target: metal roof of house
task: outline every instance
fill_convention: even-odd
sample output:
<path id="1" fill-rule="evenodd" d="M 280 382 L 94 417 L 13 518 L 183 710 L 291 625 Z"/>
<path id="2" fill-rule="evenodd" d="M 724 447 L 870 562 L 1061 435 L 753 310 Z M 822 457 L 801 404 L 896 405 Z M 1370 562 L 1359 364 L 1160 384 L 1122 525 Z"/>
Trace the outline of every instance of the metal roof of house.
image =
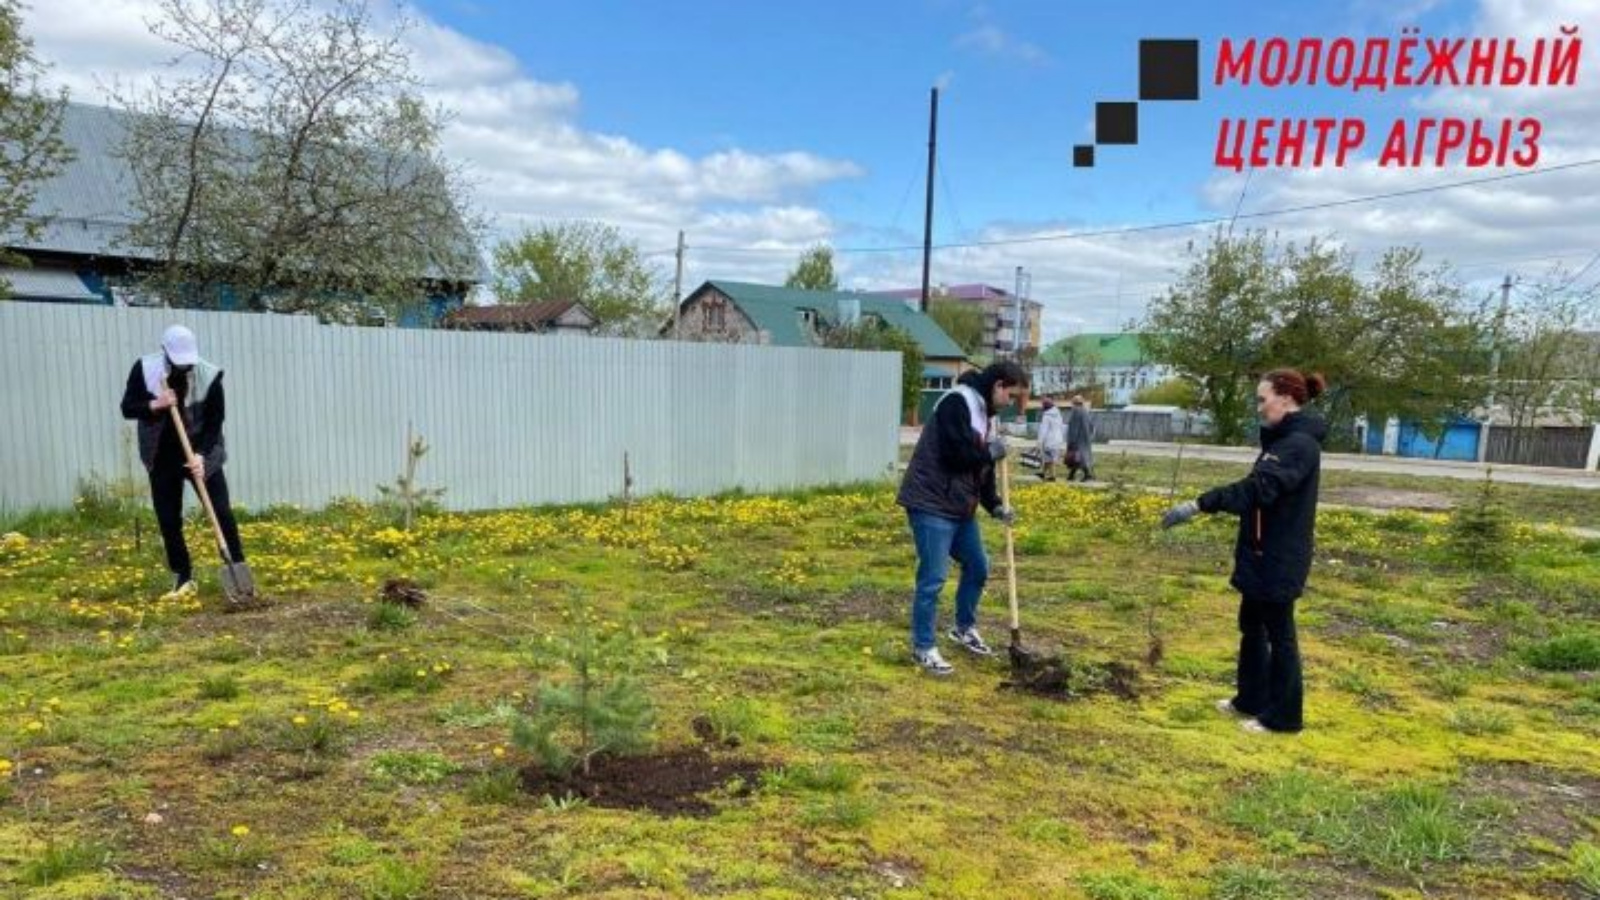
<path id="1" fill-rule="evenodd" d="M 449 328 L 509 328 L 524 327 L 537 329 L 546 327 L 554 323 L 564 314 L 576 307 L 592 326 L 597 321 L 588 308 L 574 300 L 549 300 L 530 303 L 503 303 L 491 306 L 462 307 L 452 311 L 444 317 L 443 326 Z"/>
<path id="2" fill-rule="evenodd" d="M 94 292 L 72 271 L 57 269 L 0 267 L 0 280 L 9 285 L 11 297 L 15 299 L 99 303 L 105 299 L 99 294 Z"/>
<path id="3" fill-rule="evenodd" d="M 99 106 L 67 102 L 62 115 L 62 139 L 74 151 L 74 158 L 54 177 L 38 184 L 32 210 L 48 219 L 38 235 L 32 238 L 13 233 L 0 233 L 0 243 L 9 248 L 40 253 L 57 253 L 125 259 L 150 259 L 126 243 L 126 234 L 136 205 L 135 184 L 129 164 L 119 153 L 136 114 Z M 487 269 L 474 253 L 478 271 L 443 277 L 487 281 Z M 461 221 L 448 224 L 461 230 L 462 240 L 470 240 Z"/>
<path id="4" fill-rule="evenodd" d="M 816 291 L 740 282 L 714 280 L 706 283 L 733 300 L 758 328 L 768 333 L 772 344 L 786 346 L 808 346 L 814 342 L 803 326 L 800 314 L 802 310 L 811 310 L 829 324 L 838 321 L 840 302 L 858 302 L 861 314 L 878 316 L 886 325 L 903 329 L 915 340 L 928 359 L 964 359 L 966 354 L 930 317 L 909 307 L 902 300 L 850 292 Z"/>
<path id="5" fill-rule="evenodd" d="M 1154 362 L 1142 344 L 1142 335 L 1135 333 L 1086 333 L 1063 339 L 1047 347 L 1041 355 L 1041 361 L 1047 364 L 1066 362 L 1070 354 L 1080 365 L 1092 357 L 1098 366 L 1127 366 L 1146 365 Z"/>

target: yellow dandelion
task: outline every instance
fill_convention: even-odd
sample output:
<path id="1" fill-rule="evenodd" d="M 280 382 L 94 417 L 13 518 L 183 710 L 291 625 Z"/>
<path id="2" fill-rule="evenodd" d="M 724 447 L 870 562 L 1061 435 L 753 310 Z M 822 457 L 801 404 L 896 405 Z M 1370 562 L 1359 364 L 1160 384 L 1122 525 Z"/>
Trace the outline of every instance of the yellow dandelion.
<path id="1" fill-rule="evenodd" d="M 505 748 L 501 746 L 495 746 L 492 751 L 493 755 L 497 758 L 503 758 L 506 754 Z"/>
<path id="2" fill-rule="evenodd" d="M 32 720 L 26 724 L 26 730 L 30 732 L 36 732 L 41 730 L 45 727 L 42 722 L 37 720 Z"/>
<path id="3" fill-rule="evenodd" d="M 303 726 L 307 724 L 308 720 L 304 715 L 297 715 L 292 718 L 292 723 L 297 726 Z"/>
<path id="4" fill-rule="evenodd" d="M 245 837 L 250 833 L 250 829 L 247 825 L 241 824 L 235 824 L 230 830 L 231 834 L 236 837 Z"/>

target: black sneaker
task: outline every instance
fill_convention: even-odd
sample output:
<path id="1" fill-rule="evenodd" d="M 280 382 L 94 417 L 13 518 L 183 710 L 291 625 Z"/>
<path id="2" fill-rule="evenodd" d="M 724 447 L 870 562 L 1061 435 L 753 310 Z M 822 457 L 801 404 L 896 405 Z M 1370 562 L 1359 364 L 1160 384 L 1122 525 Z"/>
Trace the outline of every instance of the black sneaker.
<path id="1" fill-rule="evenodd" d="M 952 628 L 947 634 L 949 638 L 959 644 L 970 653 L 980 656 L 993 656 L 994 652 L 983 640 L 976 628 L 963 629 Z"/>

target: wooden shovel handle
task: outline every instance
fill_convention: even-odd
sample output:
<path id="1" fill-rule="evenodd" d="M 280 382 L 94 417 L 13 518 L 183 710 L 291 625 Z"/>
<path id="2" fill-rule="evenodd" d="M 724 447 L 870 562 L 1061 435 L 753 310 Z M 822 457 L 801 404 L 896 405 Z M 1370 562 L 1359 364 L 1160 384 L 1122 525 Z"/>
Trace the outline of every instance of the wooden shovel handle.
<path id="1" fill-rule="evenodd" d="M 225 563 L 231 565 L 233 560 L 205 486 L 205 478 L 192 478 L 198 494 L 207 515 L 220 553 Z M 186 462 L 192 465 L 196 458 L 191 446 L 181 414 L 176 403 L 168 407 L 173 423 L 185 455 Z"/>
<path id="2" fill-rule="evenodd" d="M 1015 634 L 1020 630 L 1020 622 L 1015 564 L 1014 535 L 1012 525 L 1006 522 L 1004 529 L 1007 582 L 1011 631 Z M 1009 490 L 1010 482 L 1010 461 L 1009 454 L 996 463 L 999 468 L 999 477 L 1002 506 L 1007 508 L 1011 507 Z"/>

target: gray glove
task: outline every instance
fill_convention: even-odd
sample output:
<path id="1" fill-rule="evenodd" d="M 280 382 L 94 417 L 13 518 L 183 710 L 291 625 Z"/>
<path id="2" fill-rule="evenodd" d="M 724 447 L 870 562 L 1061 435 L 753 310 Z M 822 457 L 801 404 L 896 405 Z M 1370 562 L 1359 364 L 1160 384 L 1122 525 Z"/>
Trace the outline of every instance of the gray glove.
<path id="1" fill-rule="evenodd" d="M 1003 437 L 996 436 L 988 441 L 988 450 L 992 461 L 998 461 L 1002 459 L 1007 455 L 1008 449 Z"/>
<path id="2" fill-rule="evenodd" d="M 1161 522 L 1162 527 L 1166 529 L 1188 522 L 1200 513 L 1200 509 L 1194 501 L 1185 501 L 1170 508 L 1164 515 Z"/>
<path id="3" fill-rule="evenodd" d="M 994 518 L 1001 522 L 1005 526 L 1010 527 L 1014 526 L 1016 521 L 1017 515 L 1015 509 L 1009 506 L 1000 506 L 993 514 Z"/>

